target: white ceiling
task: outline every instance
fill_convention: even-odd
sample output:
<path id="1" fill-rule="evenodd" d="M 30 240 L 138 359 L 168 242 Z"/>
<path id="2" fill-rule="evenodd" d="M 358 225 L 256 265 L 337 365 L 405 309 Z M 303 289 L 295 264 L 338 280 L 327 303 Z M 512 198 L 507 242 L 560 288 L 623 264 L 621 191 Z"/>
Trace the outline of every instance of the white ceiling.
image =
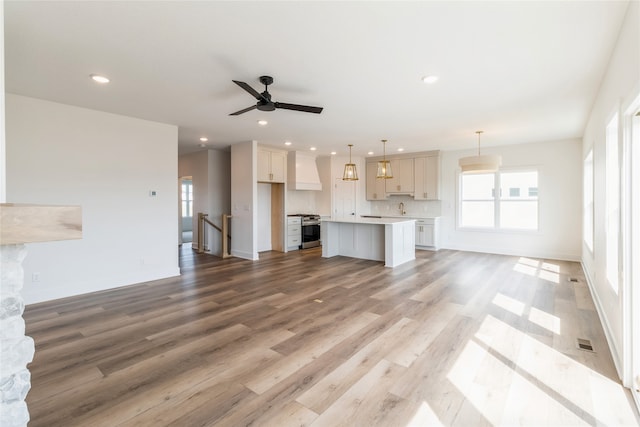
<path id="1" fill-rule="evenodd" d="M 316 145 L 318 154 L 348 153 L 347 144 L 354 144 L 354 155 L 372 150 L 381 155 L 381 139 L 388 139 L 387 151 L 475 148 L 475 130 L 484 129 L 483 146 L 580 138 L 626 11 L 628 1 L 436 2 L 432 1 L 330 2 L 215 1 L 183 2 L 56 2 L 5 1 L 5 83 L 7 92 L 15 93 L 179 126 L 180 152 L 199 150 L 199 136 L 209 137 L 208 147 L 223 149 L 237 142 L 251 140 L 282 147 L 285 140 L 294 142 L 288 149 L 305 150 Z M 254 104 L 256 100 L 231 81 L 245 81 L 261 92 L 259 75 L 272 75 L 276 82 L 268 89 L 276 101 L 325 107 L 321 115 L 282 110 L 271 112 L 252 111 L 236 117 L 228 114 Z M 112 81 L 104 87 L 88 79 L 91 73 L 105 74 Z M 420 78 L 434 73 L 441 78 L 435 85 L 425 85 Z M 268 119 L 268 127 L 257 126 L 257 119 Z"/>

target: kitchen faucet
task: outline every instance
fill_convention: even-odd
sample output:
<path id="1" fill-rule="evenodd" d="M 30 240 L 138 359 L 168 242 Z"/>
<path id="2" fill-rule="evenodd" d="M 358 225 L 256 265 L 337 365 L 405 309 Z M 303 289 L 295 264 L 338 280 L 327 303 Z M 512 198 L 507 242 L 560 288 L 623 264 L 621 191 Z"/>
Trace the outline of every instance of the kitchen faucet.
<path id="1" fill-rule="evenodd" d="M 399 208 L 401 215 L 405 215 L 406 213 L 405 209 L 404 208 L 404 204 L 405 203 L 401 202 L 400 201 Z"/>

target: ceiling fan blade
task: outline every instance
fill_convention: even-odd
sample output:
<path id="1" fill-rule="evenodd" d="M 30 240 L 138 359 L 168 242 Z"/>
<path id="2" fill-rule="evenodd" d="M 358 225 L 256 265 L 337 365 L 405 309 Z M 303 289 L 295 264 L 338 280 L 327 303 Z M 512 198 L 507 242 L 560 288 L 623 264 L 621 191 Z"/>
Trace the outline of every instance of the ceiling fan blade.
<path id="1" fill-rule="evenodd" d="M 281 109 L 285 109 L 298 111 L 314 113 L 318 114 L 322 112 L 323 107 L 318 107 L 301 105 L 285 103 L 276 102 L 274 107 Z"/>
<path id="2" fill-rule="evenodd" d="M 235 83 L 253 96 L 258 100 L 263 100 L 264 98 L 261 94 L 251 87 L 251 86 L 244 82 L 233 80 L 231 80 Z"/>
<path id="3" fill-rule="evenodd" d="M 228 115 L 239 115 L 257 108 L 257 105 L 253 105 L 253 106 L 246 108 L 242 110 L 240 110 L 230 114 Z"/>

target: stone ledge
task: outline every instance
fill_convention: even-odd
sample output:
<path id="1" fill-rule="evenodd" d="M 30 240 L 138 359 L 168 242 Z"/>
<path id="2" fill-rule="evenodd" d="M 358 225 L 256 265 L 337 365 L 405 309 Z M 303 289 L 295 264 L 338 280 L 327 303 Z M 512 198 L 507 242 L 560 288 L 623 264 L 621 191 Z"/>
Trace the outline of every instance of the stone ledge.
<path id="1" fill-rule="evenodd" d="M 64 206 L 3 203 L 1 203 L 0 208 L 0 245 L 6 245 L 53 241 L 82 239 L 82 212 L 80 206 Z"/>

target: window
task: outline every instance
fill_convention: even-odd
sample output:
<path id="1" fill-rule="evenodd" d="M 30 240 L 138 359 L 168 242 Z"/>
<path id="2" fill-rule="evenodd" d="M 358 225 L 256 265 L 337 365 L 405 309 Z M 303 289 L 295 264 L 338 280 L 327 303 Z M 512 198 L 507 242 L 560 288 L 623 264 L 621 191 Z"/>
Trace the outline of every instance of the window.
<path id="1" fill-rule="evenodd" d="M 188 180 L 182 180 L 182 195 L 181 199 L 182 205 L 182 217 L 192 217 L 193 215 L 192 208 L 193 210 L 193 192 L 192 181 Z"/>
<path id="2" fill-rule="evenodd" d="M 460 223 L 461 227 L 494 227 L 495 221 L 495 178 L 494 174 L 466 174 L 461 176 L 461 205 Z"/>
<path id="3" fill-rule="evenodd" d="M 503 171 L 495 173 L 465 174 L 461 176 L 460 182 L 459 225 L 463 228 L 484 228 L 518 230 L 538 230 L 538 172 L 530 170 L 524 171 Z M 500 189 L 497 193 L 496 188 Z"/>
<path id="4" fill-rule="evenodd" d="M 594 215 L 593 186 L 593 150 L 590 150 L 585 158 L 583 166 L 583 238 L 584 242 L 590 251 L 593 252 L 594 221 L 593 223 Z"/>
<path id="5" fill-rule="evenodd" d="M 501 197 L 500 200 L 499 220 L 500 228 L 536 230 L 538 227 L 538 202 L 537 189 L 538 175 L 537 171 L 527 171 L 525 172 L 503 172 L 498 174 L 501 184 L 501 195 L 507 195 L 506 188 L 509 188 L 508 197 Z M 536 193 L 531 197 L 529 193 Z M 521 192 L 520 189 L 527 190 Z M 534 192 L 529 190 L 534 188 Z"/>
<path id="6" fill-rule="evenodd" d="M 619 240 L 620 218 L 620 176 L 618 138 L 618 114 L 615 115 L 606 127 L 606 159 L 605 170 L 606 192 L 605 226 L 606 242 L 606 272 L 607 280 L 614 292 L 618 293 L 619 257 Z"/>

